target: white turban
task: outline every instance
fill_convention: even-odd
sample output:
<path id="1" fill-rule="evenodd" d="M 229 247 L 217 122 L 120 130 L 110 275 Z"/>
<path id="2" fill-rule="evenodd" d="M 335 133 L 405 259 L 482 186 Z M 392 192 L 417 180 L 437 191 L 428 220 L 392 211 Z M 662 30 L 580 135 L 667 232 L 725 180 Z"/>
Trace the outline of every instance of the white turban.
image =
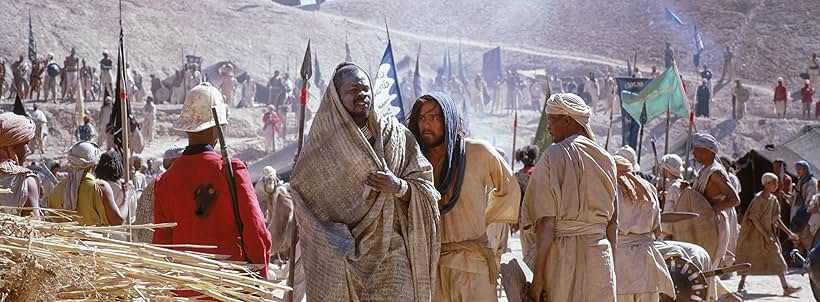
<path id="1" fill-rule="evenodd" d="M 95 144 L 87 142 L 79 142 L 72 146 L 68 152 L 68 166 L 69 172 L 65 182 L 63 194 L 63 209 L 70 210 L 76 210 L 78 199 L 78 192 L 79 186 L 88 168 L 92 167 L 97 164 L 102 153 L 100 149 Z"/>
<path id="2" fill-rule="evenodd" d="M 558 93 L 552 95 L 547 101 L 546 106 L 548 114 L 565 115 L 570 117 L 580 124 L 589 138 L 594 141 L 595 137 L 589 123 L 592 112 L 591 108 L 587 105 L 582 98 L 577 95 L 570 93 Z"/>
<path id="3" fill-rule="evenodd" d="M 715 154 L 719 154 L 719 147 L 717 141 L 715 137 L 709 134 L 701 133 L 696 133 L 693 137 L 693 143 L 694 147 L 702 148 L 709 150 Z"/>
<path id="4" fill-rule="evenodd" d="M 773 173 L 769 172 L 762 174 L 762 176 L 761 181 L 763 185 L 765 185 L 773 181 L 778 181 L 778 176 Z"/>
<path id="5" fill-rule="evenodd" d="M 676 154 L 665 154 L 661 159 L 663 169 L 672 173 L 675 177 L 680 178 L 682 177 L 682 172 L 683 160 Z"/>
<path id="6" fill-rule="evenodd" d="M 636 151 L 630 146 L 628 145 L 622 147 L 617 151 L 615 155 L 621 156 L 627 159 L 631 162 L 633 167 L 633 171 L 631 172 L 640 171 L 640 166 L 638 162 L 637 164 L 637 155 Z"/>

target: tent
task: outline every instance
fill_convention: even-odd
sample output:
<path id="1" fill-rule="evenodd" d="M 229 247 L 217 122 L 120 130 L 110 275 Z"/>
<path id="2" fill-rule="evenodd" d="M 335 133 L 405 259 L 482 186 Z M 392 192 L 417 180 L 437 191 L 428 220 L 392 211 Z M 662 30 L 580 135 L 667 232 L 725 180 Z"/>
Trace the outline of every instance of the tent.
<path id="1" fill-rule="evenodd" d="M 816 152 L 820 149 L 820 124 L 803 127 L 796 135 L 780 145 L 767 145 L 761 149 L 753 149 L 737 160 L 737 169 L 736 173 L 741 183 L 742 190 L 740 194 L 741 202 L 738 212 L 744 212 L 756 193 L 762 190 L 760 180 L 763 174 L 772 171 L 773 162 L 779 158 L 786 163 L 787 168 L 785 172 L 789 174 L 793 180 L 797 179 L 793 166 L 794 162 L 804 160 L 810 163 L 813 173 L 820 174 L 820 153 Z"/>

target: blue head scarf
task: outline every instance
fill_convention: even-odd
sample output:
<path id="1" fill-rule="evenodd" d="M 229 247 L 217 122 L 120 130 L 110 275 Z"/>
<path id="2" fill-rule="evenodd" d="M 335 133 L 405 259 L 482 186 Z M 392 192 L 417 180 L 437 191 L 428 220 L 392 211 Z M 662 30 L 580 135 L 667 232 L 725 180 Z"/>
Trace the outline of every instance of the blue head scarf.
<path id="1" fill-rule="evenodd" d="M 435 175 L 436 178 L 444 180 L 435 187 L 441 193 L 442 197 L 450 193 L 450 198 L 440 209 L 440 213 L 444 214 L 450 211 L 455 205 L 460 196 L 460 192 L 464 174 L 465 156 L 464 130 L 462 124 L 462 120 L 455 101 L 448 95 L 442 92 L 432 92 L 421 97 L 414 103 L 408 122 L 408 127 L 412 133 L 417 139 L 421 137 L 419 129 L 419 122 L 421 106 L 425 101 L 434 101 L 440 106 L 444 120 L 445 133 L 444 142 L 447 147 L 447 153 L 443 168 L 439 175 Z M 429 151 L 424 144 L 420 144 L 423 153 L 427 156 Z"/>

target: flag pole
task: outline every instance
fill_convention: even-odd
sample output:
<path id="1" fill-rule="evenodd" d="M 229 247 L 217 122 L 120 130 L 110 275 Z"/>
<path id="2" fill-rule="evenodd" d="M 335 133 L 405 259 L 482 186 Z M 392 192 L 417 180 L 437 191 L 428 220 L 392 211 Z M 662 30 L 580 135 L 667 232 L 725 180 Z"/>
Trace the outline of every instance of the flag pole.
<path id="1" fill-rule="evenodd" d="M 609 122 L 609 126 L 607 130 L 607 135 L 605 143 L 604 149 L 608 151 L 608 147 L 610 140 L 612 130 L 614 114 L 615 106 L 615 101 L 617 97 L 617 96 L 615 92 L 617 87 L 613 86 L 612 89 L 612 93 L 613 97 L 610 101 L 610 109 Z"/>
<path id="2" fill-rule="evenodd" d="M 639 139 L 637 153 L 637 163 L 640 164 L 641 157 L 642 153 L 642 142 L 644 137 L 644 133 L 645 125 L 647 122 L 647 114 L 646 101 L 644 101 L 640 118 L 640 126 Z"/>
<path id="3" fill-rule="evenodd" d="M 129 133 L 130 129 L 129 117 L 127 99 L 127 87 L 123 85 L 126 78 L 126 73 L 125 69 L 126 63 L 124 47 L 124 38 L 122 22 L 122 0 L 119 0 L 119 25 L 120 29 L 119 40 L 120 63 L 118 67 L 118 72 L 121 79 L 119 85 L 122 85 L 119 95 L 117 96 L 120 100 L 122 151 L 124 172 L 124 188 L 123 192 L 127 192 L 126 189 L 131 180 L 130 169 Z M 129 207 L 127 220 L 126 224 L 128 227 L 129 232 L 128 241 L 132 242 L 133 233 L 131 227 L 131 218 L 132 214 Z"/>
<path id="4" fill-rule="evenodd" d="M 671 95 L 670 95 L 667 102 L 666 120 L 665 123 L 665 138 L 664 155 L 669 153 L 670 133 L 671 107 Z"/>
<path id="5" fill-rule="evenodd" d="M 515 104 L 514 120 L 513 129 L 513 140 L 512 144 L 511 161 L 511 169 L 513 169 L 514 171 L 515 165 L 516 141 L 517 137 L 518 119 L 518 101 L 516 97 Z"/>
<path id="6" fill-rule="evenodd" d="M 295 159 L 298 159 L 302 149 L 304 138 L 305 114 L 309 91 L 308 90 L 308 83 L 312 75 L 312 67 L 310 40 L 308 42 L 305 53 L 300 72 L 302 83 L 300 98 L 301 105 L 299 119 L 299 131 L 298 136 L 297 151 Z M 298 241 L 298 225 L 294 225 L 290 235 L 291 239 L 291 246 L 289 252 L 287 285 L 292 288 L 294 284 L 294 280 L 296 260 L 296 248 Z M 292 291 L 288 291 L 286 294 L 285 301 L 292 302 L 294 297 Z"/>

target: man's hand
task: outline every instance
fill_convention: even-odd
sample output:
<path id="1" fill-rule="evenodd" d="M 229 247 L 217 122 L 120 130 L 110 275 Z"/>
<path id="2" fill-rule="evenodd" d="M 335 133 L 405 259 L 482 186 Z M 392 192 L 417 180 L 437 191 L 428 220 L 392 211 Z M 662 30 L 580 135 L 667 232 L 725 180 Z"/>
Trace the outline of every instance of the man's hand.
<path id="1" fill-rule="evenodd" d="M 366 181 L 367 185 L 373 188 L 377 191 L 382 193 L 393 194 L 399 193 L 401 190 L 403 180 L 395 176 L 392 172 L 388 170 L 389 171 L 380 171 L 372 172 L 368 177 Z"/>

